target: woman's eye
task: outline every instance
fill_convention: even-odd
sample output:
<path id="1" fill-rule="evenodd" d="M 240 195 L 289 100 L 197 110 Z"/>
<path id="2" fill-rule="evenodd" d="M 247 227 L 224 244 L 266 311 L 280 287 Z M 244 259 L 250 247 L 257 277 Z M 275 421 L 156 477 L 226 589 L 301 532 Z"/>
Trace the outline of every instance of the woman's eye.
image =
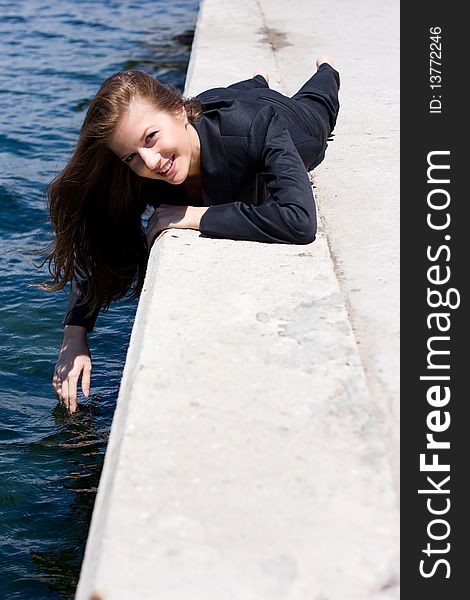
<path id="1" fill-rule="evenodd" d="M 158 132 L 156 131 L 149 133 L 146 138 L 146 142 L 147 142 L 153 139 Z"/>
<path id="2" fill-rule="evenodd" d="M 135 156 L 135 154 L 132 154 L 130 155 L 124 159 L 124 161 L 126 164 L 130 164 Z"/>

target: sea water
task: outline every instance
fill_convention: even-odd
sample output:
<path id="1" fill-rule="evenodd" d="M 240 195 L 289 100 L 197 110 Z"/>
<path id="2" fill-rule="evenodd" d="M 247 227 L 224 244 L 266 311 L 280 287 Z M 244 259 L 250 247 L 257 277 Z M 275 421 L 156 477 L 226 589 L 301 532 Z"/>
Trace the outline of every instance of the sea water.
<path id="1" fill-rule="evenodd" d="M 80 395 L 78 412 L 71 416 L 58 404 L 50 384 L 61 341 L 67 297 L 65 292 L 48 293 L 30 285 L 48 280 L 47 268 L 39 269 L 33 265 L 34 256 L 21 252 L 46 245 L 52 239 L 44 195 L 45 186 L 60 171 L 71 154 L 87 107 L 103 80 L 116 71 L 132 68 L 145 70 L 183 90 L 198 7 L 198 1 L 141 0 L 137 2 L 102 0 L 0 0 L 0 381 L 0 600 L 73 598 L 79 574 L 137 302 L 118 302 L 106 313 L 99 315 L 95 331 L 89 337 L 93 366 L 91 394 L 88 399 Z"/>

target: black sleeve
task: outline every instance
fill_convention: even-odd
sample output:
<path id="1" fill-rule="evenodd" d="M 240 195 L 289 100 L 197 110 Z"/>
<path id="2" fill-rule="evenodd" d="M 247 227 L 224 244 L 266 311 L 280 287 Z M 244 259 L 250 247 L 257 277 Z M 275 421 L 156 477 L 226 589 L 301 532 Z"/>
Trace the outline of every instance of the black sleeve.
<path id="1" fill-rule="evenodd" d="M 66 315 L 62 326 L 71 325 L 76 325 L 85 327 L 88 333 L 93 331 L 99 312 L 99 308 L 94 311 L 89 317 L 86 317 L 89 307 L 82 302 L 86 292 L 87 278 L 83 272 L 76 267 L 72 280 Z"/>
<path id="2" fill-rule="evenodd" d="M 305 244 L 313 242 L 316 234 L 316 216 L 315 203 L 309 178 L 301 158 L 288 132 L 283 126 L 271 107 L 265 107 L 254 120 L 250 131 L 247 160 L 256 161 L 270 197 L 266 202 L 257 206 L 238 201 L 232 203 L 210 206 L 201 218 L 200 227 L 201 233 L 207 236 L 267 242 Z"/>
<path id="3" fill-rule="evenodd" d="M 85 327 L 88 333 L 93 331 L 98 316 L 100 311 L 100 307 L 87 317 L 89 306 L 83 302 L 87 290 L 88 278 L 84 271 L 76 266 L 72 280 L 66 315 L 63 321 L 63 326 L 70 325 L 76 325 Z M 182 186 L 171 186 L 164 182 L 158 180 L 144 179 L 141 183 L 140 193 L 136 201 L 139 203 L 141 212 L 143 213 L 147 205 L 156 207 L 163 202 L 171 204 L 185 204 L 184 199 L 186 199 Z"/>

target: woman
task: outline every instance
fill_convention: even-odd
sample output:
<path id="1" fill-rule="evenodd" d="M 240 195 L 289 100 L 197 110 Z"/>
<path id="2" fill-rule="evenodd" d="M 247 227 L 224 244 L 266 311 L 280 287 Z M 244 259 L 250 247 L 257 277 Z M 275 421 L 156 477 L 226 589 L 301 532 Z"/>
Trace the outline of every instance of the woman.
<path id="1" fill-rule="evenodd" d="M 75 413 L 78 381 L 82 375 L 82 392 L 88 397 L 90 388 L 91 360 L 86 333 L 92 331 L 100 308 L 107 309 L 112 301 L 123 297 L 136 298 L 142 289 L 150 246 L 158 234 L 168 228 L 187 228 L 199 230 L 205 236 L 268 242 L 304 244 L 313 242 L 316 232 L 315 204 L 307 172 L 319 164 L 324 157 L 328 137 L 335 126 L 338 110 L 339 75 L 328 56 L 317 59 L 317 71 L 291 99 L 269 88 L 267 77 L 257 73 L 251 79 L 223 88 L 211 89 L 188 101 L 144 72 L 130 71 L 115 74 L 104 82 L 88 109 L 74 154 L 62 172 L 48 187 L 49 210 L 56 239 L 47 257 L 54 284 L 45 288 L 53 291 L 61 289 L 71 280 L 72 290 L 64 323 L 64 338 L 53 376 L 53 387 L 58 399 Z M 155 208 L 144 232 L 141 216 L 148 204 Z"/>

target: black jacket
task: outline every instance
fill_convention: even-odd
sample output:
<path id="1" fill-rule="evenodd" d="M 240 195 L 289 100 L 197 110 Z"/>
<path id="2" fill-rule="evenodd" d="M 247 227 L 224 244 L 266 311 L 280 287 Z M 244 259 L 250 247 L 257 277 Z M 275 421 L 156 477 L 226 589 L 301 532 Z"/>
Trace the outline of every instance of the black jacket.
<path id="1" fill-rule="evenodd" d="M 200 221 L 200 233 L 205 236 L 266 242 L 305 244 L 314 241 L 316 232 L 316 215 L 314 199 L 307 171 L 313 168 L 323 159 L 328 137 L 335 124 L 337 110 L 325 110 L 325 100 L 318 98 L 318 118 L 311 99 L 307 111 L 302 104 L 270 89 L 262 76 L 225 87 L 207 90 L 198 96 L 204 107 L 195 124 L 201 143 L 201 167 L 202 205 L 209 207 Z M 156 207 L 159 203 L 181 205 L 192 204 L 183 187 L 170 185 L 163 181 L 147 179 L 143 187 L 142 206 L 149 205 Z M 93 329 L 98 311 L 88 319 L 84 319 L 85 307 L 77 305 L 87 279 L 81 275 L 78 286 L 74 281 L 64 325 L 83 325 L 89 332 Z"/>

